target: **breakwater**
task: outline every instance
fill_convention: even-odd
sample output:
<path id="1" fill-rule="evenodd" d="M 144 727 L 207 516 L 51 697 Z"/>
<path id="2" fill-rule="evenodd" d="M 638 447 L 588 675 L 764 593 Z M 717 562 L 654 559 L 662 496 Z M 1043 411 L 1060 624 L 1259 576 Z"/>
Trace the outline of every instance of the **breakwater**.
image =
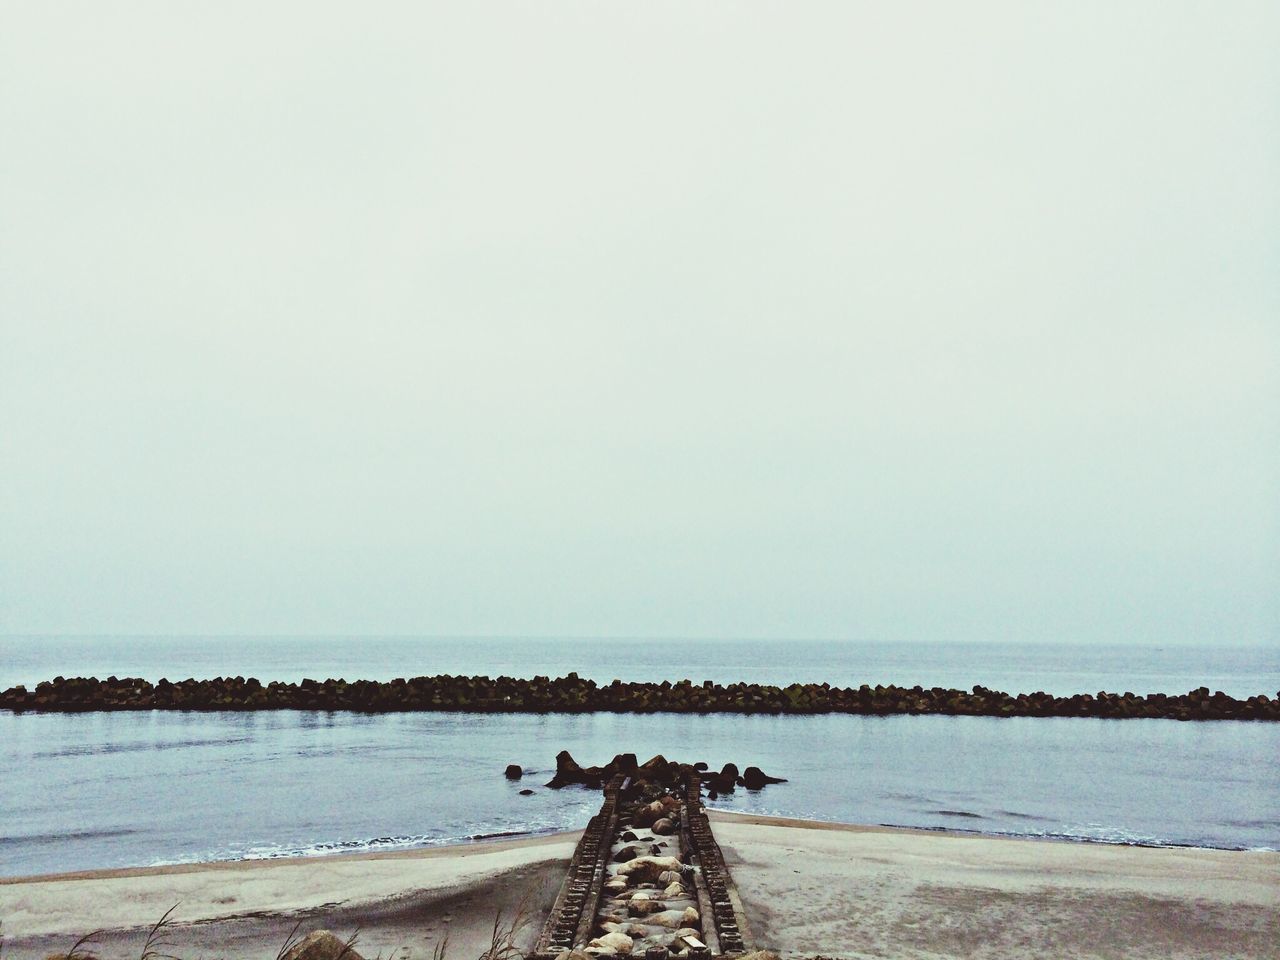
<path id="1" fill-rule="evenodd" d="M 701 772 L 696 765 L 673 762 L 659 755 L 639 765 L 634 754 L 617 754 L 607 767 L 581 769 L 566 751 L 557 756 L 557 779 L 575 783 L 607 776 L 602 807 L 583 833 L 556 901 L 532 955 L 535 960 L 559 960 L 619 955 L 658 960 L 680 957 L 697 960 L 746 954 L 750 944 L 745 912 L 701 802 Z"/>
<path id="2" fill-rule="evenodd" d="M 913 714 L 1008 717 L 1162 718 L 1193 721 L 1222 720 L 1280 721 L 1280 692 L 1273 698 L 1263 693 L 1243 700 L 1201 687 L 1184 694 L 1085 693 L 1062 697 L 1043 692 L 1011 694 L 975 685 L 971 690 L 874 685 L 838 688 L 825 683 L 774 685 L 680 681 L 656 683 L 621 682 L 599 684 L 571 673 L 558 679 L 439 675 L 380 681 L 333 679 L 266 683 L 240 676 L 151 682 L 137 678 L 57 678 L 39 683 L 32 691 L 19 685 L 0 692 L 0 708 L 11 711 L 63 712 L 154 710 L 225 711 L 299 710 L 370 712 L 447 711 L 476 713 L 559 712 L 784 714 L 807 715 L 836 713 L 874 715 Z"/>

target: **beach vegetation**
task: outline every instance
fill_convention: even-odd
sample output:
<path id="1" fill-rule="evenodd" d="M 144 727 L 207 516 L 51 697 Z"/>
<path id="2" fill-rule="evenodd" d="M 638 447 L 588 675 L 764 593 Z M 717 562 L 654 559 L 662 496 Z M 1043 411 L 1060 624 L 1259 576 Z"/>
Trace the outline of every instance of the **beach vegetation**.
<path id="1" fill-rule="evenodd" d="M 530 915 L 525 902 L 521 902 L 510 920 L 505 920 L 501 910 L 495 914 L 489 946 L 475 960 L 525 960 L 527 955 L 517 941 L 529 923 Z M 149 929 L 138 960 L 184 960 L 173 953 L 167 952 L 174 944 L 168 933 L 174 922 L 173 915 L 179 905 L 175 903 Z M 64 953 L 51 954 L 45 960 L 100 960 L 94 949 L 104 931 L 96 930 L 81 937 Z M 275 960 L 284 960 L 299 953 L 300 949 L 319 932 L 331 937 L 326 931 L 315 931 L 305 936 L 298 936 L 304 920 L 299 919 L 293 926 L 276 953 Z M 361 929 L 357 927 L 347 939 L 340 942 L 336 950 L 330 950 L 326 960 L 363 960 L 356 949 Z M 449 939 L 447 934 L 433 944 L 431 960 L 446 960 Z M 381 953 L 373 960 L 392 960 L 402 948 L 393 948 L 385 957 Z M 0 960 L 4 960 L 5 946 L 3 926 L 0 922 Z"/>

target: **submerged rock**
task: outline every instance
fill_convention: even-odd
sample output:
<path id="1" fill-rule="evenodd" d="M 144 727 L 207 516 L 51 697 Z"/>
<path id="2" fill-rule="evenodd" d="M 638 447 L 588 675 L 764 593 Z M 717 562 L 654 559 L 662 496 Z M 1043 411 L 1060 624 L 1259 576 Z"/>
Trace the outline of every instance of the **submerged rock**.
<path id="1" fill-rule="evenodd" d="M 767 785 L 787 782 L 785 778 L 774 777 L 764 774 L 758 767 L 750 766 L 742 774 L 741 781 L 743 786 L 751 790 L 758 790 Z"/>

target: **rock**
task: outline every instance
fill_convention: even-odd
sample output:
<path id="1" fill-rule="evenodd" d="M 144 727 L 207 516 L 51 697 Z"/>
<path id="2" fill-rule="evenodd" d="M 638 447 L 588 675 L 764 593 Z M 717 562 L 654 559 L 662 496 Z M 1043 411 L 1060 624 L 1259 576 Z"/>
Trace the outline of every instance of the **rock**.
<path id="1" fill-rule="evenodd" d="M 654 834 L 661 835 L 669 835 L 675 832 L 675 825 L 671 819 L 666 816 L 655 821 L 652 825 L 651 829 Z"/>
<path id="2" fill-rule="evenodd" d="M 690 925 L 683 920 L 687 911 L 671 909 L 652 914 L 648 919 L 649 923 L 657 924 L 673 930 Z"/>
<path id="3" fill-rule="evenodd" d="M 635 841 L 639 839 L 637 835 L 632 831 L 629 830 L 622 833 L 620 837 L 621 841 Z"/>
<path id="4" fill-rule="evenodd" d="M 519 765 L 511 764 L 505 768 L 505 775 L 508 780 L 520 780 L 523 775 L 523 770 Z"/>
<path id="5" fill-rule="evenodd" d="M 567 950 L 560 953 L 556 956 L 555 960 L 590 960 L 589 955 L 580 950 Z"/>
<path id="6" fill-rule="evenodd" d="M 599 788 L 605 779 L 605 771 L 600 767 L 583 768 L 576 762 L 568 751 L 564 750 L 559 753 L 556 758 L 557 767 L 555 776 L 547 783 L 548 787 L 558 789 L 567 785 L 578 784 Z"/>
<path id="7" fill-rule="evenodd" d="M 630 955 L 633 945 L 633 939 L 623 933 L 613 932 L 592 940 L 588 944 L 588 949 L 598 949 L 624 955 Z"/>
<path id="8" fill-rule="evenodd" d="M 528 788 L 526 788 L 519 791 L 519 795 L 524 796 L 530 796 L 534 795 L 535 791 Z"/>
<path id="9" fill-rule="evenodd" d="M 666 910 L 666 904 L 662 901 L 650 899 L 640 899 L 638 894 L 629 902 L 628 911 L 632 917 L 646 917 Z"/>
<path id="10" fill-rule="evenodd" d="M 639 851 L 635 846 L 627 845 L 619 849 L 612 857 L 613 862 L 618 863 L 624 863 L 634 860 L 639 855 Z"/>
<path id="11" fill-rule="evenodd" d="M 607 767 L 611 776 L 617 773 L 630 774 L 636 770 L 638 765 L 636 755 L 633 753 L 617 754 Z"/>
<path id="12" fill-rule="evenodd" d="M 318 930 L 311 933 L 290 948 L 280 960 L 363 960 L 362 956 L 344 941 L 328 930 Z"/>
<path id="13" fill-rule="evenodd" d="M 750 790 L 758 790 L 769 784 L 788 782 L 783 778 L 772 777 L 763 773 L 758 767 L 750 766 L 743 773 L 741 778 L 743 786 Z"/>
<path id="14" fill-rule="evenodd" d="M 681 862 L 674 857 L 641 856 L 621 865 L 618 869 L 618 874 L 626 876 L 638 882 L 653 882 L 664 872 L 673 870 L 678 871 L 681 867 Z"/>
<path id="15" fill-rule="evenodd" d="M 655 801 L 637 809 L 633 815 L 633 823 L 639 827 L 648 827 L 666 814 L 667 808 L 659 801 Z"/>
<path id="16" fill-rule="evenodd" d="M 667 899 L 681 898 L 688 896 L 688 892 L 681 882 L 671 882 L 663 891 L 663 897 Z"/>
<path id="17" fill-rule="evenodd" d="M 612 894 L 618 894 L 628 889 L 628 882 L 626 876 L 616 876 L 606 881 L 603 886 L 604 892 Z"/>
<path id="18" fill-rule="evenodd" d="M 683 874 L 677 870 L 668 870 L 660 874 L 657 879 L 658 883 L 667 884 L 683 881 Z"/>
<path id="19" fill-rule="evenodd" d="M 726 763 L 720 772 L 709 779 L 708 786 L 710 794 L 733 792 L 738 782 L 739 772 L 735 764 L 731 763 Z"/>
<path id="20" fill-rule="evenodd" d="M 659 779 L 664 778 L 671 764 L 663 755 L 659 754 L 651 758 L 643 764 L 638 767 L 636 772 L 648 779 Z"/>
<path id="21" fill-rule="evenodd" d="M 682 926 L 700 928 L 700 914 L 696 908 L 690 906 L 683 911 L 682 918 Z"/>

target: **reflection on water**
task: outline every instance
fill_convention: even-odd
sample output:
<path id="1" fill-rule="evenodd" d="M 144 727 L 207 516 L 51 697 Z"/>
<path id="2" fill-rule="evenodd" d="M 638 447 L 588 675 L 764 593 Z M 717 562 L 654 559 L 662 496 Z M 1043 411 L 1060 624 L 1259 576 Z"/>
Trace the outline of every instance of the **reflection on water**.
<path id="1" fill-rule="evenodd" d="M 0 716 L 0 763 L 7 774 L 0 798 L 0 875 L 140 864 L 428 845 L 499 833 L 549 831 L 582 826 L 598 805 L 598 795 L 582 789 L 546 790 L 557 751 L 568 748 L 583 763 L 605 762 L 617 751 L 760 767 L 791 782 L 721 798 L 712 806 L 749 812 L 830 820 L 1108 841 L 1280 848 L 1280 724 L 910 716 L 553 715 L 242 713 L 140 713 Z M 529 771 L 523 782 L 506 781 L 502 770 L 513 761 Z"/>

